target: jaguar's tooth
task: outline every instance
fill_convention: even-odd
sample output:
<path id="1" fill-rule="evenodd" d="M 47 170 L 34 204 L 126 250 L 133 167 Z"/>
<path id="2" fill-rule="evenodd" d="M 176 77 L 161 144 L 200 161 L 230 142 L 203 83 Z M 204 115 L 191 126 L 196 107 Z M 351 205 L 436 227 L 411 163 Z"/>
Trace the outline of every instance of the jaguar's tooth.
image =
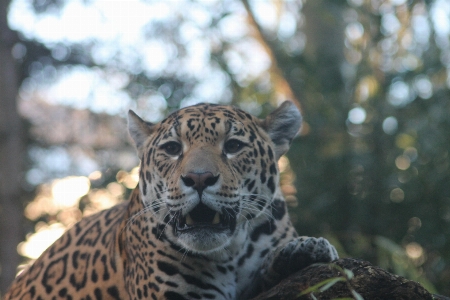
<path id="1" fill-rule="evenodd" d="M 212 224 L 219 224 L 220 222 L 220 217 L 218 212 L 217 211 L 212 222 Z"/>
<path id="2" fill-rule="evenodd" d="M 194 223 L 194 222 L 191 216 L 189 215 L 191 214 L 187 214 L 186 217 L 186 224 L 189 225 L 193 225 Z"/>

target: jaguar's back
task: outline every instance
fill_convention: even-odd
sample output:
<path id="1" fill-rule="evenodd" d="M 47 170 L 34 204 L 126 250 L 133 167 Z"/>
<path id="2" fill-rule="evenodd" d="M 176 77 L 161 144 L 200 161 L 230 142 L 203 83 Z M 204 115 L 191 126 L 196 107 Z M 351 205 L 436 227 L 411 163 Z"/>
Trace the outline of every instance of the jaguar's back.
<path id="1" fill-rule="evenodd" d="M 124 225 L 125 216 L 128 206 L 124 203 L 83 219 L 68 231 L 42 254 L 38 260 L 16 279 L 5 299 L 117 299 L 127 299 L 124 293 L 123 266 L 121 260 L 116 254 L 120 253 L 118 237 L 117 233 L 121 231 Z"/>

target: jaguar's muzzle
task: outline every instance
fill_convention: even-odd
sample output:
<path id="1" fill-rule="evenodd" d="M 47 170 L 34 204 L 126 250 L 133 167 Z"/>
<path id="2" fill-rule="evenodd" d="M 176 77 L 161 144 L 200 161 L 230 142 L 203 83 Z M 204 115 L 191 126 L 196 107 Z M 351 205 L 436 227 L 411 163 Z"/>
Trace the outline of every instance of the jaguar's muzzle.
<path id="1" fill-rule="evenodd" d="M 174 218 L 176 231 L 185 233 L 190 231 L 201 230 L 222 231 L 229 230 L 233 232 L 236 226 L 236 212 L 232 209 L 228 209 L 224 208 L 220 213 L 210 208 L 206 205 L 204 203 L 200 202 L 196 207 L 186 214 L 184 215 L 179 212 L 178 215 Z"/>

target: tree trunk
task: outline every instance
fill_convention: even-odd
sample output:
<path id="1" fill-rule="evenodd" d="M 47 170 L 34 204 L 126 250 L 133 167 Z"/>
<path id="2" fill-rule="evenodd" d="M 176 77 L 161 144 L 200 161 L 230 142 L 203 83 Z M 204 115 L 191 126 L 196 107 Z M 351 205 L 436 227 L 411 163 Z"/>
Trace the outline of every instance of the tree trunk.
<path id="1" fill-rule="evenodd" d="M 311 299 L 357 298 L 356 293 L 366 300 L 400 299 L 411 300 L 430 300 L 435 299 L 450 300 L 448 297 L 431 294 L 422 286 L 418 283 L 390 273 L 365 261 L 348 258 L 337 260 L 330 264 L 319 264 L 310 266 L 289 277 L 268 291 L 261 294 L 252 300 L 256 300 Z M 332 278 L 341 278 L 335 284 L 321 292 L 316 287 L 314 292 L 300 296 L 301 293 L 307 289 Z M 353 273 L 353 277 L 350 276 L 342 270 L 349 270 Z"/>
<path id="2" fill-rule="evenodd" d="M 22 225 L 21 180 L 23 161 L 23 154 L 22 127 L 21 120 L 18 114 L 16 104 L 16 100 L 18 89 L 18 72 L 16 63 L 11 53 L 12 48 L 17 39 L 16 34 L 8 28 L 7 21 L 7 8 L 10 0 L 0 0 L 0 229 L 0 293 L 4 293 L 16 274 L 16 268 L 20 261 L 16 248 L 23 236 Z"/>

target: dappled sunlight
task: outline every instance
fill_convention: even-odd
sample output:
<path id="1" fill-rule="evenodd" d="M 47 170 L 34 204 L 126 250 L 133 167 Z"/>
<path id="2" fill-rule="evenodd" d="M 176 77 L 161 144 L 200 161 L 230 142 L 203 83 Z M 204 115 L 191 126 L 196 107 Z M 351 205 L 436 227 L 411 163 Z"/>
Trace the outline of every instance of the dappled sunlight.
<path id="1" fill-rule="evenodd" d="M 56 215 L 62 211 L 66 211 L 71 208 L 78 206 L 80 198 L 88 193 L 90 186 L 89 178 L 83 177 L 69 177 L 61 179 L 57 179 L 50 183 L 44 184 L 39 187 L 35 199 L 26 206 L 25 211 L 25 216 L 31 220 L 36 220 L 46 215 Z"/>
<path id="2" fill-rule="evenodd" d="M 127 188 L 132 189 L 136 186 L 139 180 L 139 167 L 135 167 L 129 172 L 123 171 L 119 171 L 116 176 L 117 182 L 124 184 Z"/>
<path id="3" fill-rule="evenodd" d="M 413 261 L 415 265 L 421 265 L 425 262 L 426 258 L 425 257 L 425 253 L 423 248 L 420 244 L 414 242 L 407 244 L 405 248 L 407 256 Z"/>
<path id="4" fill-rule="evenodd" d="M 36 232 L 28 236 L 26 240 L 18 245 L 18 250 L 19 254 L 25 257 L 32 259 L 36 259 L 52 244 L 66 231 L 66 227 L 60 223 L 55 223 L 50 225 L 39 223 L 36 226 Z"/>
<path id="5" fill-rule="evenodd" d="M 90 188 L 90 180 L 86 177 L 66 177 L 66 178 L 54 181 L 51 188 L 53 199 L 53 205 L 57 207 L 58 209 L 62 209 L 76 205 L 81 197 L 87 194 Z"/>
<path id="6" fill-rule="evenodd" d="M 232 100 L 228 75 L 216 64 L 210 64 L 210 58 L 225 45 L 221 38 L 226 41 L 224 56 L 231 72 L 240 85 L 246 86 L 264 76 L 272 64 L 263 46 L 254 38 L 247 22 L 245 11 L 239 2 L 227 9 L 222 12 L 228 16 L 222 19 L 214 29 L 209 28 L 216 16 L 211 15 L 209 9 L 214 3 L 198 5 L 186 1 L 160 2 L 128 1 L 126 5 L 121 2 L 90 1 L 68 1 L 60 6 L 60 15 L 49 9 L 35 14 L 31 4 L 23 0 L 14 0 L 11 5 L 9 20 L 12 28 L 19 29 L 28 38 L 33 38 L 53 47 L 52 58 L 61 62 L 77 60 L 76 53 L 71 53 L 71 47 L 78 43 L 93 43 L 83 59 L 100 67 L 88 68 L 78 63 L 63 66 L 47 61 L 36 61 L 30 67 L 30 77 L 26 78 L 21 88 L 21 99 L 40 98 L 49 103 L 68 106 L 78 109 L 89 109 L 97 113 L 124 114 L 129 107 L 137 106 L 142 115 L 152 122 L 160 121 L 164 115 L 163 111 L 169 106 L 182 102 L 181 106 L 201 102 L 228 102 Z M 280 30 L 289 38 L 294 35 L 296 14 L 281 10 L 291 22 L 281 22 Z M 161 34 L 168 29 L 160 26 L 165 22 L 171 22 L 176 14 L 184 21 L 175 34 Z M 167 76 L 176 78 L 174 84 L 166 84 L 166 89 L 160 90 L 150 81 L 138 79 L 144 76 L 152 80 Z M 21 42 L 14 46 L 16 59 L 23 59 L 28 51 Z M 174 90 L 179 83 L 196 84 L 191 91 Z M 270 11 L 272 4 L 255 3 L 254 7 L 259 11 Z M 74 22 L 79 15 L 83 15 L 83 22 Z M 45 2 L 35 5 L 44 7 L 50 4 Z M 64 30 L 54 30 L 49 28 L 64 28 Z M 131 99 L 140 99 L 135 103 Z M 162 104 L 155 97 L 162 99 Z"/>
<path id="7" fill-rule="evenodd" d="M 410 159 L 408 156 L 404 155 L 399 155 L 395 160 L 395 164 L 398 169 L 402 170 L 406 170 L 410 167 L 411 163 Z"/>
<path id="8" fill-rule="evenodd" d="M 390 200 L 395 203 L 399 203 L 403 201 L 404 201 L 405 197 L 405 193 L 404 193 L 403 189 L 397 187 L 393 189 L 392 189 L 390 193 Z"/>
<path id="9" fill-rule="evenodd" d="M 113 188 L 109 187 L 112 183 L 110 183 L 107 189 L 98 189 L 94 190 L 89 193 L 89 202 L 86 206 L 83 211 L 83 216 L 88 216 L 98 212 L 102 210 L 107 209 L 119 203 L 120 198 L 123 194 L 123 190 L 124 190 L 123 186 L 117 186 Z"/>
<path id="10" fill-rule="evenodd" d="M 365 110 L 363 108 L 359 107 L 354 107 L 356 108 L 351 109 L 348 114 L 348 119 L 351 123 L 356 124 L 363 124 L 366 119 L 367 114 Z"/>
<path id="11" fill-rule="evenodd" d="M 296 196 L 297 192 L 295 185 L 295 181 L 296 177 L 294 172 L 290 164 L 288 157 L 283 155 L 279 158 L 278 165 L 280 172 L 280 184 L 281 190 L 286 200 L 287 204 L 291 207 L 296 207 L 298 204 L 298 200 Z M 295 213 L 291 213 L 291 219 L 295 220 Z"/>
<path id="12" fill-rule="evenodd" d="M 149 4 L 138 0 L 116 1 L 113 6 L 110 1 L 93 1 L 89 2 L 81 1 L 69 1 L 62 8 L 60 13 L 50 13 L 39 16 L 33 13 L 33 7 L 29 1 L 21 0 L 15 0 L 12 5 L 9 21 L 13 28 L 20 28 L 27 36 L 44 40 L 47 43 L 64 42 L 79 42 L 89 39 L 98 39 L 104 41 L 118 41 L 123 44 L 136 41 L 140 36 L 140 29 L 147 23 L 149 19 L 161 19 L 170 15 L 170 7 L 167 3 L 159 2 Z M 79 15 L 83 15 L 83 22 L 79 22 Z M 41 5 L 45 4 L 45 1 L 41 1 Z"/>
<path id="13" fill-rule="evenodd" d="M 278 165 L 280 172 L 284 173 L 282 172 L 284 172 L 288 169 L 289 165 L 289 161 L 287 157 L 285 156 L 281 156 L 278 162 Z"/>
<path id="14" fill-rule="evenodd" d="M 94 171 L 88 177 L 80 176 L 70 176 L 52 181 L 39 186 L 35 197 L 25 208 L 25 216 L 30 220 L 37 221 L 34 232 L 27 235 L 26 240 L 18 246 L 18 250 L 19 254 L 30 259 L 34 259 L 38 258 L 40 254 L 66 231 L 83 217 L 91 215 L 105 209 L 107 209 L 125 200 L 124 197 L 127 190 L 133 189 L 137 185 L 139 168 L 135 167 L 129 172 L 119 170 L 116 177 L 117 181 L 113 181 L 109 183 L 103 188 L 93 188 L 97 181 L 102 179 L 104 174 L 100 171 Z"/>
<path id="15" fill-rule="evenodd" d="M 32 38 L 52 47 L 51 58 L 63 63 L 78 58 L 72 47 L 78 43 L 92 43 L 82 60 L 89 61 L 99 67 L 87 68 L 80 63 L 66 64 L 62 67 L 49 61 L 37 61 L 30 66 L 30 77 L 26 78 L 21 88 L 21 99 L 28 101 L 38 98 L 55 105 L 63 105 L 79 109 L 88 109 L 98 113 L 119 114 L 124 116 L 128 107 L 135 107 L 149 121 L 156 122 L 161 120 L 166 109 L 179 105 L 184 106 L 200 102 L 228 103 L 234 100 L 228 72 L 234 76 L 233 80 L 243 87 L 266 80 L 271 74 L 271 59 L 248 22 L 246 11 L 239 1 L 228 7 L 221 7 L 218 2 L 196 4 L 188 1 L 160 2 L 128 1 L 126 7 L 120 2 L 108 3 L 101 1 L 68 1 L 59 7 L 61 13 L 57 14 L 52 6 L 46 1 L 38 3 L 34 7 L 26 1 L 14 0 L 11 5 L 9 20 L 12 27 L 21 30 L 27 38 Z M 304 39 L 304 34 L 296 29 L 302 17 L 300 11 L 283 9 L 282 4 L 254 2 L 252 6 L 261 24 L 279 34 L 292 48 L 292 52 L 298 52 L 299 40 Z M 276 96 L 271 100 L 274 104 L 292 95 L 283 91 L 282 84 L 275 83 Z M 27 49 L 21 42 L 14 46 L 17 60 L 26 57 Z M 222 51 L 227 67 L 225 73 L 221 66 L 222 62 L 212 63 L 210 59 Z M 174 22 L 174 14 L 179 16 L 181 25 L 169 32 L 163 24 Z M 177 79 L 156 87 L 154 81 L 170 77 Z M 81 13 L 84 17 L 82 24 L 72 22 Z M 254 102 L 255 96 L 253 91 L 248 97 L 248 102 Z M 271 22 L 267 18 L 267 13 L 275 13 Z M 181 82 L 186 89 L 178 88 Z M 37 9 L 40 14 L 34 14 L 33 9 Z M 49 30 L 50 27 L 65 30 Z M 211 13 L 213 6 L 216 13 Z"/>

